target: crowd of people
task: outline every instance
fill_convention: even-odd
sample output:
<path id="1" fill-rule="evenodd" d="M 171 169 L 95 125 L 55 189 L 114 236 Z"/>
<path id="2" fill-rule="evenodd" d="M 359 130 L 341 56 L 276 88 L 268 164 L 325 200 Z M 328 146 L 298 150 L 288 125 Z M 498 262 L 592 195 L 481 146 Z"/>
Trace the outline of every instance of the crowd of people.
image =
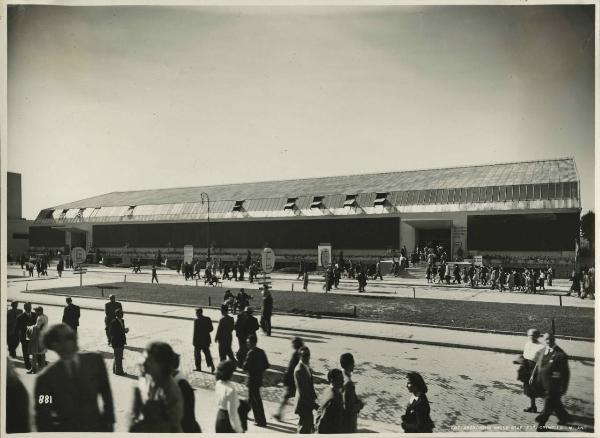
<path id="1" fill-rule="evenodd" d="M 555 275 L 555 269 L 549 266 L 545 268 L 532 268 L 506 269 L 500 266 L 477 266 L 473 264 L 444 263 L 436 264 L 427 264 L 425 276 L 428 283 L 441 284 L 463 284 L 472 288 L 488 287 L 492 290 L 507 291 L 515 291 L 534 294 L 546 290 L 546 286 L 552 286 Z M 574 270 L 570 278 L 572 285 L 568 294 L 576 293 L 582 299 L 588 297 L 595 299 L 595 277 L 594 268 L 582 268 L 578 270 Z"/>
<path id="2" fill-rule="evenodd" d="M 56 431 L 70 432 L 113 431 L 115 419 L 112 392 L 103 358 L 99 353 L 78 351 L 77 335 L 81 310 L 67 297 L 61 324 L 50 325 L 41 305 L 32 309 L 31 303 L 25 303 L 22 311 L 16 301 L 11 302 L 7 315 L 7 343 L 10 357 L 14 359 L 20 343 L 24 365 L 30 374 L 38 374 L 34 390 L 35 424 L 39 432 Z M 192 341 L 195 371 L 201 372 L 203 360 L 216 379 L 215 393 L 218 410 L 215 420 L 215 431 L 219 433 L 243 432 L 247 430 L 248 415 L 251 411 L 256 427 L 267 427 L 267 420 L 261 395 L 265 372 L 272 368 L 266 352 L 258 346 L 260 328 L 267 336 L 271 335 L 270 317 L 273 309 L 273 303 L 269 288 L 263 289 L 263 313 L 259 323 L 249 302 L 251 298 L 242 288 L 236 297 L 227 289 L 220 308 L 221 314 L 214 337 L 218 347 L 219 363 L 214 363 L 210 347 L 213 341 L 214 324 L 201 308 L 195 310 Z M 294 337 L 291 344 L 291 356 L 282 378 L 284 389 L 274 418 L 280 420 L 289 401 L 294 398 L 294 412 L 298 418 L 298 433 L 352 433 L 357 431 L 357 417 L 365 405 L 356 393 L 353 377 L 355 361 L 351 353 L 343 353 L 339 359 L 340 368 L 326 369 L 328 385 L 319 398 L 315 390 L 310 348 L 300 337 Z M 200 432 L 201 428 L 195 417 L 194 391 L 180 367 L 180 357 L 168 343 L 154 341 L 146 347 L 135 387 L 129 427 L 130 432 Z M 550 416 L 555 413 L 561 424 L 568 424 L 572 419 L 560 400 L 566 392 L 569 380 L 568 356 L 556 343 L 554 333 L 546 333 L 541 344 L 539 331 L 531 328 L 522 355 L 514 362 L 519 364 L 518 376 L 529 402 L 525 412 L 537 413 L 536 398 L 544 397 L 544 407 L 535 420 L 542 431 Z M 426 383 L 420 373 L 407 373 L 407 390 L 411 395 L 400 424 L 405 432 L 432 432 L 435 427 L 431 419 Z M 124 318 L 123 306 L 112 294 L 105 306 L 105 334 L 114 354 L 112 373 L 124 376 L 123 355 L 129 331 Z M 28 421 L 29 397 L 9 362 L 7 377 L 7 415 L 9 432 L 27 432 L 30 426 Z M 242 398 L 238 385 L 232 382 L 237 369 L 246 375 L 247 399 Z M 55 351 L 61 359 L 49 365 L 45 356 L 48 349 Z M 237 340 L 237 352 L 233 351 L 234 333 Z M 102 399 L 102 407 L 96 402 Z"/>
<path id="3" fill-rule="evenodd" d="M 68 297 L 64 308 L 62 323 L 50 325 L 42 307 L 32 308 L 31 303 L 25 303 L 22 312 L 14 300 L 8 311 L 8 347 L 11 358 L 16 358 L 17 345 L 21 342 L 24 364 L 30 374 L 38 374 L 35 384 L 34 408 L 36 429 L 41 432 L 74 432 L 113 431 L 115 421 L 113 396 L 103 358 L 99 353 L 78 351 L 78 330 L 81 311 Z M 203 308 L 196 309 L 192 341 L 196 371 L 201 371 L 202 357 L 216 378 L 215 392 L 218 409 L 215 425 L 216 433 L 243 432 L 247 430 L 248 415 L 251 410 L 256 427 L 267 427 L 267 421 L 261 396 L 264 373 L 271 367 L 265 351 L 258 347 L 258 332 L 261 325 L 265 335 L 271 335 L 270 321 L 257 321 L 250 306 L 246 305 L 235 318 L 229 314 L 231 297 L 226 297 L 221 307 L 221 315 L 214 338 L 219 345 L 219 363 L 215 366 L 210 350 L 213 328 L 212 320 L 203 314 Z M 292 355 L 282 378 L 284 391 L 274 419 L 280 420 L 288 400 L 295 398 L 294 411 L 298 418 L 298 433 L 352 433 L 357 431 L 357 417 L 364 405 L 356 393 L 352 375 L 354 368 L 354 356 L 348 352 L 340 356 L 340 369 L 336 368 L 327 371 L 328 386 L 318 400 L 314 385 L 309 348 L 300 337 L 292 338 Z M 194 391 L 180 368 L 180 357 L 168 343 L 152 341 L 145 349 L 134 394 L 129 428 L 130 432 L 201 432 L 201 427 L 195 417 Z M 124 376 L 123 353 L 129 330 L 126 326 L 122 304 L 112 294 L 105 306 L 105 333 L 114 353 L 112 372 Z M 427 389 L 421 375 L 409 373 L 407 386 L 412 396 L 401 424 L 406 431 L 431 432 L 433 425 L 429 416 L 429 405 L 425 394 Z M 30 430 L 28 394 L 9 361 L 7 390 L 8 432 L 26 432 Z M 237 386 L 231 382 L 237 368 L 246 374 L 247 399 L 242 399 Z M 265 287 L 262 302 L 271 303 L 263 313 L 264 320 L 272 310 L 272 298 Z M 59 355 L 59 361 L 48 364 L 44 355 L 49 348 Z M 232 343 L 234 331 L 238 342 L 237 353 L 233 353 Z M 239 294 L 242 303 L 246 298 L 242 289 Z"/>

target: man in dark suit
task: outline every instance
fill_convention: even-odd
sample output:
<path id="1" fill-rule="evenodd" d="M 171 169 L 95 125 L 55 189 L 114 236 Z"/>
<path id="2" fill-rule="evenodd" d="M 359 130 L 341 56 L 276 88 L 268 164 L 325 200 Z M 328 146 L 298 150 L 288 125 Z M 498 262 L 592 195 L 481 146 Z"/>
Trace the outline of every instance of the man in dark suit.
<path id="1" fill-rule="evenodd" d="M 97 353 L 78 353 L 77 335 L 67 324 L 58 324 L 51 327 L 45 335 L 44 340 L 46 347 L 56 352 L 61 358 L 44 369 L 37 379 L 35 386 L 35 412 L 37 431 L 42 432 L 112 432 L 115 420 L 112 395 L 106 368 L 101 355 Z M 99 395 L 102 399 L 103 408 L 100 412 L 98 400 Z"/>
<path id="2" fill-rule="evenodd" d="M 222 318 L 219 321 L 215 337 L 215 342 L 219 343 L 219 357 L 220 361 L 226 360 L 228 358 L 235 362 L 235 358 L 232 349 L 232 334 L 234 327 L 234 320 L 232 316 L 228 315 L 228 305 L 224 303 L 221 307 Z"/>
<path id="3" fill-rule="evenodd" d="M 299 416 L 298 429 L 298 433 L 303 434 L 309 434 L 313 433 L 313 426 L 314 422 L 313 411 L 319 407 L 316 401 L 317 397 L 314 388 L 312 371 L 309 366 L 310 356 L 310 351 L 307 346 L 302 346 L 299 350 L 300 360 L 294 371 L 294 381 L 297 391 L 296 403 L 295 408 L 295 413 Z"/>
<path id="4" fill-rule="evenodd" d="M 22 314 L 22 310 L 18 309 L 18 301 L 11 301 L 11 308 L 7 312 L 7 342 L 9 354 L 12 358 L 16 358 L 16 349 L 19 344 L 19 334 L 17 326 L 17 321 L 18 317 Z"/>
<path id="5" fill-rule="evenodd" d="M 24 313 L 20 314 L 17 318 L 17 329 L 22 348 L 25 367 L 29 370 L 31 369 L 31 364 L 29 352 L 29 340 L 27 337 L 27 328 L 35 324 L 37 320 L 37 314 L 31 311 L 33 306 L 29 302 L 24 304 Z"/>
<path id="6" fill-rule="evenodd" d="M 211 373 L 214 373 L 215 368 L 213 363 L 212 356 L 210 351 L 211 337 L 210 333 L 213 331 L 213 325 L 211 319 L 208 317 L 203 316 L 203 309 L 199 308 L 196 311 L 196 318 L 194 322 L 193 341 L 194 351 L 195 367 L 196 371 L 201 371 L 201 353 L 204 353 L 207 366 L 211 368 Z"/>
<path id="7" fill-rule="evenodd" d="M 536 356 L 536 364 L 533 370 L 529 383 L 532 384 L 537 378 L 538 386 L 543 389 L 545 396 L 544 409 L 535 419 L 538 424 L 538 431 L 544 430 L 546 422 L 554 412 L 559 420 L 558 424 L 563 425 L 567 424 L 571 421 L 571 417 L 564 407 L 561 400 L 561 396 L 566 393 L 568 387 L 570 375 L 568 363 L 568 357 L 564 351 L 556 345 L 555 338 L 553 333 L 545 333 L 544 338 L 545 348 L 540 350 Z"/>
<path id="8" fill-rule="evenodd" d="M 126 344 L 126 334 L 129 330 L 125 325 L 123 318 L 123 312 L 121 309 L 117 309 L 115 313 L 115 317 L 110 324 L 109 330 L 110 336 L 110 341 L 113 348 L 114 354 L 113 373 L 117 375 L 125 375 L 122 363 L 123 359 L 124 347 Z"/>
<path id="9" fill-rule="evenodd" d="M 154 283 L 155 279 L 157 284 L 160 282 L 158 280 L 156 267 L 157 266 L 153 265 L 151 270 L 152 274 L 151 282 Z"/>
<path id="10" fill-rule="evenodd" d="M 116 295 L 109 295 L 109 301 L 105 305 L 105 329 L 109 345 L 111 345 L 111 338 L 109 329 L 112 321 L 115 317 L 115 313 L 117 309 L 122 309 L 122 304 L 116 300 Z"/>
<path id="11" fill-rule="evenodd" d="M 259 328 L 258 320 L 253 315 L 253 309 L 249 306 L 239 314 L 235 324 L 236 336 L 238 340 L 239 349 L 237 353 L 237 360 L 240 365 L 244 363 L 247 352 L 247 346 L 246 341 L 248 336 L 256 333 Z"/>
<path id="12" fill-rule="evenodd" d="M 263 329 L 267 336 L 271 336 L 271 319 L 273 311 L 273 299 L 270 291 L 267 285 L 264 285 L 263 296 L 263 303 L 261 321 L 261 325 Z"/>
<path id="13" fill-rule="evenodd" d="M 267 424 L 265 416 L 263 404 L 260 392 L 260 388 L 263 383 L 263 375 L 265 371 L 270 365 L 264 350 L 257 347 L 257 339 L 256 334 L 250 334 L 247 339 L 248 350 L 245 361 L 242 369 L 248 373 L 247 384 L 248 388 L 249 400 L 252 408 L 255 424 L 259 427 L 266 427 Z"/>
<path id="14" fill-rule="evenodd" d="M 299 350 L 304 344 L 302 339 L 296 336 L 292 341 L 293 352 L 283 378 L 283 382 L 285 389 L 282 400 L 280 403 L 277 413 L 272 416 L 277 420 L 280 421 L 282 416 L 283 410 L 289 399 L 295 397 L 296 389 L 294 381 L 294 371 L 300 359 Z"/>
<path id="15" fill-rule="evenodd" d="M 72 300 L 71 297 L 67 297 L 66 300 L 67 306 L 64 308 L 62 322 L 68 325 L 77 333 L 77 328 L 79 324 L 80 310 L 79 306 L 72 304 Z"/>
<path id="16" fill-rule="evenodd" d="M 343 385 L 342 390 L 344 410 L 343 413 L 342 432 L 347 433 L 357 433 L 357 418 L 360 411 L 364 405 L 362 401 L 356 395 L 354 382 L 352 380 L 352 374 L 355 364 L 353 355 L 350 353 L 345 353 L 340 356 L 340 364 L 343 369 Z"/>

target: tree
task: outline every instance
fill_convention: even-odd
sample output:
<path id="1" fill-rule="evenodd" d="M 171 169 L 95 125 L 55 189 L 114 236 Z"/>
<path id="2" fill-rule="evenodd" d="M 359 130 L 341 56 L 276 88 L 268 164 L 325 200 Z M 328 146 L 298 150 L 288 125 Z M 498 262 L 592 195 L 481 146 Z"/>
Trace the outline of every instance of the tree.
<path id="1" fill-rule="evenodd" d="M 595 240 L 595 214 L 593 211 L 589 211 L 583 215 L 580 222 L 581 236 L 586 239 L 589 243 L 591 248 L 593 248 Z"/>

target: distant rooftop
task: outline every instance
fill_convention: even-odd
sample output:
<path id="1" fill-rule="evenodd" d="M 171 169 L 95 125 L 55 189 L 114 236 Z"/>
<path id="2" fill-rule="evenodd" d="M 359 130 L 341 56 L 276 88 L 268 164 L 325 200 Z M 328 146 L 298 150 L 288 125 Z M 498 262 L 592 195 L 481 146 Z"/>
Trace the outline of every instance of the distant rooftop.
<path id="1" fill-rule="evenodd" d="M 422 190 L 521 185 L 526 184 L 535 184 L 579 182 L 574 160 L 569 158 L 543 160 L 431 169 L 329 177 L 206 186 L 114 192 L 52 207 L 54 209 L 69 209 L 95 207 L 153 205 L 201 202 L 200 192 L 208 193 L 211 201 L 235 201 L 274 198 L 289 198 L 307 196 L 317 196 Z"/>

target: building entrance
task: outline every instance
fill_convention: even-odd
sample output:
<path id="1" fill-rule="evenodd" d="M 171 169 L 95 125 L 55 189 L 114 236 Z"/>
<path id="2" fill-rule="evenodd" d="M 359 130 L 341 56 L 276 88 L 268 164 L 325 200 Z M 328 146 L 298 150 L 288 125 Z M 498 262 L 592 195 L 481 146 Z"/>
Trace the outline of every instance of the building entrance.
<path id="1" fill-rule="evenodd" d="M 438 228 L 434 229 L 418 229 L 417 232 L 418 236 L 417 240 L 419 248 L 422 248 L 429 245 L 433 245 L 437 246 L 439 245 L 443 246 L 446 251 L 451 255 L 451 230 L 448 228 Z"/>
<path id="2" fill-rule="evenodd" d="M 72 232 L 71 235 L 71 246 L 72 248 L 77 247 L 81 247 L 85 249 L 87 249 L 86 243 L 86 233 Z"/>

